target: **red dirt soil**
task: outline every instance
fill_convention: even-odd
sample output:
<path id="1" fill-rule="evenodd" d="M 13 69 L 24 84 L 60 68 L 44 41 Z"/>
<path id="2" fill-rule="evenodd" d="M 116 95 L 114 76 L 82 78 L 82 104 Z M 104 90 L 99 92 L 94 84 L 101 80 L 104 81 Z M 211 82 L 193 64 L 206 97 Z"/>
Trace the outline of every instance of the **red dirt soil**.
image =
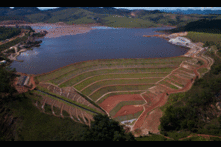
<path id="1" fill-rule="evenodd" d="M 146 117 L 143 124 L 141 128 L 140 128 L 144 134 L 145 134 L 149 133 L 146 131 L 150 131 L 152 133 L 157 133 L 159 132 L 158 127 L 160 124 L 160 119 L 162 116 L 162 111 L 158 108 L 150 112 L 148 116 L 146 116 Z"/>
<path id="2" fill-rule="evenodd" d="M 165 93 L 160 94 L 158 95 L 159 99 L 159 101 L 153 104 L 149 107 L 145 109 L 145 110 L 140 116 L 135 123 L 132 131 L 140 128 L 143 124 L 145 120 L 147 113 L 154 109 L 155 108 L 162 106 L 167 102 L 167 97 Z"/>
<path id="3" fill-rule="evenodd" d="M 138 112 L 143 111 L 143 106 L 141 105 L 128 105 L 124 106 L 112 117 L 115 118 L 119 116 L 123 116 L 131 114 L 134 114 Z"/>
<path id="4" fill-rule="evenodd" d="M 15 87 L 15 88 L 18 92 L 19 93 L 23 93 L 28 91 L 29 90 L 34 90 L 36 86 L 34 79 L 34 76 L 33 75 L 29 75 L 24 73 L 17 72 L 16 75 L 25 76 L 29 76 L 30 77 L 29 84 L 30 86 L 29 87 L 25 86 L 21 86 L 17 85 L 18 79 L 19 78 L 15 78 L 15 80 L 13 82 L 13 87 Z"/>
<path id="5" fill-rule="evenodd" d="M 109 113 L 117 104 L 123 101 L 143 101 L 143 98 L 138 94 L 127 94 L 123 95 L 117 95 L 111 96 L 106 99 L 100 104 L 98 105 L 101 107 L 106 111 Z"/>

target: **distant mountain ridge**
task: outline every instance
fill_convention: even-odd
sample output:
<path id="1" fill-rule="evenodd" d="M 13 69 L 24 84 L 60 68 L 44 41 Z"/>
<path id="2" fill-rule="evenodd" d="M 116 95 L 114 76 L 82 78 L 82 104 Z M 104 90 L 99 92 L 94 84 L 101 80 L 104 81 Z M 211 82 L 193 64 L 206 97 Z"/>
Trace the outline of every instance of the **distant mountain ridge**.
<path id="1" fill-rule="evenodd" d="M 192 10 L 194 9 L 181 10 L 182 9 L 171 10 L 166 9 L 161 11 L 168 12 L 169 12 L 177 14 L 202 14 L 206 15 L 211 14 L 221 14 L 221 10 Z"/>
<path id="2" fill-rule="evenodd" d="M 68 24 L 81 24 L 96 23 L 112 27 L 129 27 L 127 28 L 136 27 L 153 27 L 166 26 L 164 25 L 171 26 L 183 26 L 188 23 L 192 21 L 196 21 L 200 19 L 220 19 L 219 15 L 209 15 L 189 14 L 185 15 L 177 13 L 167 12 L 156 10 L 137 10 L 121 9 L 117 9 L 113 7 L 61 7 L 54 9 L 45 10 L 41 10 L 36 7 L 14 7 L 14 9 L 10 9 L 9 7 L 0 7 L 0 21 L 11 20 L 19 20 L 26 21 L 32 23 L 42 22 L 49 23 L 64 22 Z"/>
<path id="3" fill-rule="evenodd" d="M 14 7 L 14 9 L 12 9 L 9 7 L 0 7 L 0 16 L 11 16 L 16 15 L 14 16 L 19 15 L 27 15 L 41 12 L 41 10 L 36 7 Z"/>

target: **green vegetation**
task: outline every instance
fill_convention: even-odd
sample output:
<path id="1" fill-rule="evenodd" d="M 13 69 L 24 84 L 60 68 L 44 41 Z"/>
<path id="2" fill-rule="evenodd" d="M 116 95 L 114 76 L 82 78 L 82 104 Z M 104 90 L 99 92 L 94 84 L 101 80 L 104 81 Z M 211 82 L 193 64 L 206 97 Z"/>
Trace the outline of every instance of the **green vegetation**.
<path id="1" fill-rule="evenodd" d="M 143 136 L 135 138 L 137 141 L 173 141 L 170 139 L 168 139 L 163 136 L 154 134 L 150 134 L 149 136 Z"/>
<path id="2" fill-rule="evenodd" d="M 108 94 L 104 96 L 99 100 L 95 103 L 99 104 L 102 103 L 104 100 L 111 96 L 117 95 L 128 94 L 139 94 L 142 92 L 131 92 L 127 91 L 129 92 L 114 92 L 116 93 L 113 92 Z"/>
<path id="3" fill-rule="evenodd" d="M 12 84 L 11 79 L 14 79 L 16 77 L 15 72 L 17 70 L 9 68 L 4 68 L 0 67 L 0 84 L 1 82 L 0 87 L 0 95 L 4 95 L 2 94 L 6 93 L 4 94 L 8 93 L 10 94 L 16 91 L 15 88 L 12 88 L 11 85 Z"/>
<path id="4" fill-rule="evenodd" d="M 183 99 L 185 95 L 185 93 L 173 93 L 175 94 L 170 94 L 170 96 L 168 98 L 167 102 L 164 106 L 160 107 L 160 108 L 164 113 L 166 109 L 170 106 L 180 101 L 181 101 L 182 97 Z"/>
<path id="5" fill-rule="evenodd" d="M 129 79 L 115 80 L 115 79 L 103 81 L 97 82 L 88 87 L 82 91 L 83 94 L 88 95 L 94 91 L 104 86 L 107 86 L 119 84 L 130 84 L 128 85 L 133 84 L 153 84 L 160 80 L 159 78 L 153 78 L 149 79 Z"/>
<path id="6" fill-rule="evenodd" d="M 138 67 L 136 67 L 136 64 L 120 65 L 122 64 L 110 65 L 103 64 L 99 65 L 100 64 L 96 65 L 93 65 L 84 67 L 79 69 L 73 70 L 58 77 L 50 81 L 53 82 L 51 83 L 58 84 L 73 77 L 74 76 L 76 76 L 82 73 L 89 72 L 93 70 L 97 71 L 98 70 L 106 69 L 110 68 L 114 69 L 114 67 L 117 71 L 121 71 L 125 69 L 125 68 L 129 69 L 127 68 L 134 68 L 134 70 L 139 70 L 141 68 L 148 68 L 146 69 L 152 68 L 157 68 L 155 67 L 154 67 L 148 64 L 146 65 L 138 65 Z M 172 67 L 167 67 L 167 66 L 166 64 L 164 68 L 174 68 Z M 163 68 L 164 67 L 159 67 L 159 69 Z M 173 66 L 175 66 L 174 64 Z M 162 72 L 164 72 L 163 70 Z M 149 68 L 148 67 L 149 65 Z M 79 83 L 79 80 L 78 81 Z"/>
<path id="7" fill-rule="evenodd" d="M 56 117 L 52 115 L 48 115 L 41 112 L 32 104 L 31 99 L 30 99 L 25 96 L 22 99 L 12 102 L 9 107 L 12 109 L 13 115 L 17 117 L 22 119 L 20 123 L 18 123 L 17 134 L 15 140 L 26 141 L 47 141 L 51 140 L 51 141 L 55 140 L 66 141 L 79 140 L 78 136 L 84 129 L 83 125 L 75 122 L 69 118 L 64 118 L 64 119 Z M 46 107 L 46 108 L 50 109 L 51 106 Z"/>
<path id="8" fill-rule="evenodd" d="M 112 8 L 108 9 L 108 8 L 98 8 L 92 7 L 94 8 L 86 7 L 74 7 L 70 8 L 66 7 L 67 8 L 60 8 L 56 10 L 41 11 L 37 13 L 26 15 L 24 19 L 28 20 L 33 23 L 40 22 L 47 22 L 51 23 L 60 22 L 64 22 L 68 24 L 74 24 L 93 23 L 97 23 L 108 26 L 113 27 L 129 27 L 127 28 L 136 27 L 153 27 L 165 25 L 173 25 L 182 26 L 190 22 L 206 18 L 211 19 L 219 18 L 219 16 L 213 15 L 208 15 L 188 14 L 190 15 L 175 14 L 158 11 L 136 10 L 133 11 L 129 10 L 124 10 Z M 133 12 L 135 15 L 131 15 Z"/>
<path id="9" fill-rule="evenodd" d="M 169 100 L 173 100 L 172 101 L 171 105 L 167 107 L 161 120 L 161 133 L 165 134 L 164 133 L 172 131 L 185 130 L 190 131 L 194 133 L 206 134 L 217 135 L 221 135 L 221 119 L 211 113 L 211 112 L 216 110 L 210 107 L 211 103 L 214 106 L 217 101 L 215 95 L 219 92 L 221 84 L 221 77 L 220 68 L 221 60 L 213 54 L 208 53 L 215 61 L 215 62 L 208 73 L 204 75 L 204 77 L 196 80 L 191 89 L 183 94 L 177 94 L 169 96 Z M 205 120 L 209 117 L 209 121 Z"/>
<path id="10" fill-rule="evenodd" d="M 63 110 L 62 113 L 63 116 L 65 117 L 69 117 L 70 115 L 67 111 Z"/>
<path id="11" fill-rule="evenodd" d="M 23 37 L 21 38 L 19 37 L 14 40 L 4 44 L 0 45 L 0 52 L 4 50 L 9 48 L 10 47 L 15 45 L 19 43 L 27 40 L 29 35 L 29 33 L 27 34 Z"/>
<path id="12" fill-rule="evenodd" d="M 51 105 L 45 104 L 44 108 L 44 112 L 47 114 L 52 114 L 52 112 Z"/>
<path id="13" fill-rule="evenodd" d="M 122 126 L 119 125 L 119 122 L 115 121 L 116 120 L 111 119 L 106 115 L 97 115 L 95 116 L 94 117 L 95 122 L 94 120 L 91 124 L 91 128 L 87 127 L 87 129 L 82 135 L 82 141 L 136 141 L 134 137 L 131 133 L 125 133 L 125 131 Z"/>
<path id="14" fill-rule="evenodd" d="M 69 102 L 79 106 L 92 111 L 97 113 L 101 113 L 96 110 L 92 108 L 77 102 L 72 100 L 60 95 L 55 94 L 51 92 L 45 88 L 38 86 L 36 88 L 44 92 L 48 93 L 48 94 L 46 94 L 47 95 L 52 98 L 58 100 L 60 99 L 57 99 L 59 98 L 65 100 Z M 81 109 L 83 108 L 78 108 Z M 51 95 L 52 95 L 53 96 L 50 96 Z M 53 97 L 54 95 L 55 97 Z M 58 97 L 58 98 L 55 98 L 57 97 Z M 89 111 L 88 113 L 90 113 Z M 50 95 L 48 95 L 49 94 L 50 94 Z"/>
<path id="15" fill-rule="evenodd" d="M 89 71 L 90 70 L 99 69 L 103 72 L 96 71 L 92 71 L 91 74 L 85 75 L 86 76 L 81 78 L 83 79 L 98 74 L 114 73 L 118 73 L 118 71 L 121 73 L 120 71 L 125 71 L 127 74 L 128 70 L 134 70 L 132 71 L 135 72 L 158 72 L 159 69 L 159 72 L 170 72 L 169 68 L 166 67 L 157 69 L 158 68 L 132 68 L 130 69 L 131 65 L 141 65 L 139 66 L 149 65 L 153 66 L 156 65 L 160 65 L 162 64 L 166 66 L 167 64 L 170 65 L 172 64 L 176 66 L 180 64 L 183 60 L 188 59 L 187 57 L 176 57 L 174 58 L 168 58 L 156 59 L 158 58 L 152 59 L 125 59 L 105 60 L 98 60 L 83 62 L 78 63 L 70 65 L 67 66 L 55 71 L 48 74 L 42 75 L 40 75 L 36 78 L 39 82 L 48 80 L 52 79 L 54 80 L 51 80 L 52 83 L 57 84 L 64 81 L 65 80 L 83 72 Z M 121 67 L 126 67 L 129 69 L 121 69 L 123 70 L 115 69 L 106 69 L 102 70 L 100 69 L 101 67 L 106 68 L 111 68 L 109 67 L 117 68 L 118 64 L 120 68 Z M 77 79 L 81 77 L 79 75 Z M 98 73 L 95 72 L 100 72 Z M 80 81 L 79 79 L 78 82 Z"/>
<path id="16" fill-rule="evenodd" d="M 208 71 L 208 69 L 206 68 L 202 68 L 197 71 L 201 74 L 199 75 L 201 75 Z"/>
<path id="17" fill-rule="evenodd" d="M 19 28 L 12 28 L 0 27 L 0 41 L 8 39 L 13 37 L 21 33 L 21 29 Z"/>
<path id="18" fill-rule="evenodd" d="M 151 73 L 153 74 L 149 73 L 135 73 L 133 74 L 113 74 L 99 75 L 95 76 L 83 81 L 84 82 L 78 83 L 80 84 L 75 85 L 75 88 L 80 90 L 89 84 L 94 82 L 97 81 L 107 79 L 125 78 L 140 78 L 155 77 L 159 77 L 160 80 L 160 77 L 163 77 L 167 75 L 167 73 L 158 73 L 160 74 Z M 71 85 L 66 85 L 69 86 L 73 86 Z"/>
<path id="19" fill-rule="evenodd" d="M 123 106 L 132 105 L 140 105 L 145 103 L 145 101 L 125 101 L 118 103 L 110 112 L 109 114 L 112 116 L 116 116 L 115 115 Z"/>
<path id="20" fill-rule="evenodd" d="M 172 68 L 124 68 L 120 69 L 102 69 L 88 72 L 82 73 L 84 74 L 79 75 L 75 78 L 73 78 L 65 82 L 60 85 L 59 86 L 59 87 L 63 87 L 70 86 L 82 81 L 83 80 L 89 77 L 94 76 L 95 76 L 103 74 L 113 74 L 111 73 L 120 74 L 133 73 L 135 74 L 145 72 L 168 72 L 168 73 L 172 71 L 174 69 Z M 51 80 L 52 83 L 54 83 L 54 80 Z M 85 83 L 84 81 L 83 85 Z M 81 86 L 80 84 L 79 86 Z"/>
<path id="21" fill-rule="evenodd" d="M 146 28 L 147 27 L 156 27 L 158 26 L 154 23 L 148 20 L 144 20 L 139 18 L 134 18 L 123 16 L 118 17 L 118 16 L 111 15 L 106 17 L 103 20 L 104 23 L 102 24 L 112 27 L 124 27 L 129 28 L 140 27 L 138 28 L 142 27 Z"/>
<path id="22" fill-rule="evenodd" d="M 168 30 L 168 32 L 172 32 L 172 33 L 176 32 L 191 31 L 198 32 L 211 33 L 220 34 L 221 32 L 220 26 L 221 24 L 221 20 L 219 19 L 211 19 L 213 20 L 207 19 L 199 19 L 201 20 L 193 21 L 188 23 L 184 26 L 179 27 L 171 30 Z"/>
<path id="23" fill-rule="evenodd" d="M 108 92 L 121 91 L 127 91 L 140 90 L 144 90 L 144 91 L 153 86 L 155 85 L 153 84 L 147 84 L 143 85 L 132 85 L 118 86 L 114 86 L 104 87 L 95 92 L 90 96 L 92 100 L 93 99 L 95 101 L 103 95 Z"/>
<path id="24" fill-rule="evenodd" d="M 202 43 L 210 42 L 214 42 L 214 44 L 220 43 L 221 41 L 221 34 L 215 34 L 203 32 L 200 32 L 188 31 L 188 33 L 186 37 L 190 39 L 192 40 L 190 41 L 197 42 L 204 42 Z M 207 43 L 208 45 L 212 45 L 211 43 Z"/>
<path id="25" fill-rule="evenodd" d="M 210 139 L 206 139 L 206 138 L 199 136 L 195 136 L 197 137 L 192 137 L 181 140 L 184 141 L 210 141 Z M 212 139 L 211 141 L 213 141 Z"/>
<path id="26" fill-rule="evenodd" d="M 9 89 L 13 89 L 9 83 L 15 77 L 11 75 L 16 71 L 4 68 L 0 68 L 1 70 L 0 74 L 1 78 L 1 84 L 0 104 L 1 108 L 0 113 L 0 118 L 1 130 L 4 131 L 0 133 L 0 141 L 8 141 L 12 140 L 19 141 L 51 141 L 55 140 L 66 141 L 75 141 L 80 140 L 79 134 L 85 130 L 84 125 L 75 122 L 69 118 L 64 119 L 56 117 L 52 115 L 48 115 L 41 112 L 33 104 L 33 102 L 41 98 L 31 92 L 20 94 L 16 94 L 16 91 Z M 46 111 L 49 112 L 50 106 L 46 106 Z M 5 121 L 7 118 L 7 123 L 11 118 L 12 122 L 7 124 Z M 9 95 L 5 94 L 9 93 Z"/>
<path id="27" fill-rule="evenodd" d="M 178 90 L 179 88 L 171 84 L 165 80 L 162 81 L 158 83 L 161 84 L 162 84 L 172 89 L 174 89 Z"/>
<path id="28" fill-rule="evenodd" d="M 115 120 L 119 122 L 133 119 L 137 118 L 141 115 L 143 111 L 139 111 L 139 112 L 132 114 L 127 115 L 119 116 L 115 118 L 112 118 Z M 132 123 L 133 124 L 135 121 L 132 122 Z"/>

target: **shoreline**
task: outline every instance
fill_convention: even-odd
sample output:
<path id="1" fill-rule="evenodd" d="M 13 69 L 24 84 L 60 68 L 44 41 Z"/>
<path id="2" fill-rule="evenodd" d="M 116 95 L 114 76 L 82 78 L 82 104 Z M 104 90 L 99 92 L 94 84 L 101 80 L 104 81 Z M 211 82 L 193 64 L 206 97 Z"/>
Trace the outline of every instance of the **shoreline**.
<path id="1" fill-rule="evenodd" d="M 56 71 L 60 70 L 69 66 L 71 66 L 84 63 L 87 62 L 101 61 L 106 60 L 124 60 L 137 59 L 135 60 L 144 59 L 149 59 L 147 60 L 154 59 L 164 59 L 171 58 L 175 58 L 179 57 L 188 58 L 188 57 L 181 55 L 180 56 L 168 57 L 157 57 L 153 58 L 155 57 L 151 58 L 125 58 L 111 59 L 96 59 L 84 61 L 77 62 L 66 65 L 51 71 L 43 73 L 37 74 L 32 74 L 35 76 L 41 76 L 43 75 L 52 73 Z"/>
<path id="2" fill-rule="evenodd" d="M 90 32 L 88 31 L 96 29 L 91 27 L 97 25 L 95 24 L 90 24 L 74 25 L 70 25 L 63 23 L 33 23 L 31 24 L 21 24 L 18 26 L 25 26 L 27 25 L 33 27 L 40 27 L 38 28 L 32 28 L 37 32 L 39 32 L 45 30 L 48 32 L 44 37 L 49 38 L 54 38 L 69 35 L 73 35 L 85 33 Z"/>
<path id="3" fill-rule="evenodd" d="M 43 28 L 37 29 L 32 28 L 37 32 L 41 32 L 40 31 L 46 30 L 48 33 L 42 38 L 46 37 L 47 38 L 54 38 L 63 36 L 68 35 L 73 35 L 85 33 L 90 32 L 88 31 L 96 29 L 98 28 L 93 28 L 91 27 L 98 26 L 107 27 L 109 26 L 105 26 L 97 24 L 84 24 L 70 25 L 62 23 L 34 23 L 30 24 L 21 24 L 18 26 L 30 26 L 43 27 Z M 61 67 L 50 72 L 53 72 L 60 69 L 61 68 L 75 64 L 78 64 L 82 62 L 90 62 L 96 60 L 116 60 L 114 59 L 94 59 L 92 60 L 82 61 L 80 62 L 72 63 L 63 67 Z M 161 57 L 143 58 L 131 58 L 134 59 L 154 59 L 159 58 L 157 59 L 171 58 L 180 57 L 178 56 L 172 57 Z M 149 27 L 152 28 L 160 28 L 164 27 L 167 28 L 171 28 L 171 26 L 161 26 L 157 27 Z M 71 32 L 74 34 L 71 34 L 67 31 L 71 29 L 75 29 L 77 31 L 75 32 Z M 16 56 L 16 60 L 13 61 L 20 62 L 24 62 L 21 60 L 17 60 L 17 58 L 20 54 L 20 53 Z M 130 59 L 128 58 L 118 58 L 121 59 Z M 49 73 L 47 72 L 45 73 L 41 73 L 39 74 L 44 74 Z M 183 55 L 179 55 L 183 57 L 185 54 Z M 60 33 L 63 31 L 64 31 L 64 33 Z M 44 29 L 45 26 L 47 28 L 45 29 Z M 40 75 L 38 74 L 33 74 L 36 75 Z M 26 50 L 27 51 L 22 51 L 24 52 L 28 51 Z M 78 29 L 81 28 L 83 29 Z M 132 28 L 127 28 L 130 29 Z M 54 31 L 57 30 L 59 31 Z M 137 29 L 139 29 L 138 27 Z"/>
<path id="4" fill-rule="evenodd" d="M 42 28 L 38 29 L 32 29 L 38 32 L 45 30 L 48 32 L 44 37 L 49 38 L 54 38 L 69 35 L 74 35 L 86 33 L 97 28 L 92 28 L 92 27 L 99 26 L 106 27 L 110 27 L 108 26 L 107 26 L 95 23 L 89 24 L 76 24 L 72 25 L 61 22 L 56 22 L 58 23 L 39 23 L 23 24 L 19 24 L 19 26 L 23 26 L 40 27 L 46 27 L 47 29 Z M 111 28 L 120 29 L 139 29 L 139 27 L 134 27 L 130 28 L 124 27 L 113 27 Z M 176 26 L 159 26 L 155 27 L 147 27 L 150 28 L 162 28 L 160 27 L 169 28 L 176 28 Z M 160 33 L 162 32 L 155 31 L 155 32 Z"/>

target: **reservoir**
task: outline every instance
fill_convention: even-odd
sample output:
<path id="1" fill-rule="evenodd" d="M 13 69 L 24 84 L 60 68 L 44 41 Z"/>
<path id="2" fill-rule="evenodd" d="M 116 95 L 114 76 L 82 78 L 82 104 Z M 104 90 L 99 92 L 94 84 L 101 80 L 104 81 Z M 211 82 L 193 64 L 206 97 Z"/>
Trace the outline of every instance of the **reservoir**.
<path id="1" fill-rule="evenodd" d="M 11 65 L 12 68 L 16 68 L 16 71 L 29 74 L 39 74 L 49 72 L 56 69 L 72 63 L 90 60 L 103 59 L 135 58 L 149 58 L 166 57 L 170 57 L 179 56 L 185 54 L 188 50 L 184 48 L 171 44 L 167 41 L 161 38 L 153 37 L 143 37 L 143 35 L 148 35 L 161 34 L 154 31 L 166 29 L 167 28 L 122 28 L 100 27 L 100 26 L 86 33 L 74 35 L 70 35 L 53 38 L 41 38 L 42 42 L 40 47 L 35 47 L 31 50 L 21 53 L 22 54 L 16 58 L 19 60 L 23 60 L 23 62 L 14 61 Z"/>

